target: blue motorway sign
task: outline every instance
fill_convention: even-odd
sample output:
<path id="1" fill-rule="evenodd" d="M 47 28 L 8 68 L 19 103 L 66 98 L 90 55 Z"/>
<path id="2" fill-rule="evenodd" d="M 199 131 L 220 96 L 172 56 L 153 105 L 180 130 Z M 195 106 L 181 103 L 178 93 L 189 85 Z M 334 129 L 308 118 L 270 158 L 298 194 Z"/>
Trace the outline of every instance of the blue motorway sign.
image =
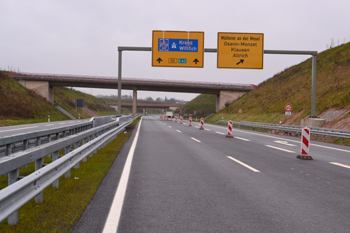
<path id="1" fill-rule="evenodd" d="M 162 51 L 179 52 L 198 52 L 198 40 L 196 39 L 168 39 L 158 38 L 158 51 Z"/>

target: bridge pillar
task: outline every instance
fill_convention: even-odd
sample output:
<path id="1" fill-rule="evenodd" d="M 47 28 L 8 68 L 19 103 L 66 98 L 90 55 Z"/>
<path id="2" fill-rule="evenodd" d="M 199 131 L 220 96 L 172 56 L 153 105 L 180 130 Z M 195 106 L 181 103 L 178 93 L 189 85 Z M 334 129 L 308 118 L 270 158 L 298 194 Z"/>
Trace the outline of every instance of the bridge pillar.
<path id="1" fill-rule="evenodd" d="M 36 81 L 20 80 L 19 83 L 26 88 L 33 91 L 46 99 L 49 103 L 53 104 L 54 102 L 54 89 L 51 85 L 51 88 L 48 81 Z"/>
<path id="2" fill-rule="evenodd" d="M 137 91 L 135 88 L 133 91 L 133 103 L 132 110 L 132 114 L 134 117 L 137 113 Z"/>
<path id="3" fill-rule="evenodd" d="M 230 104 L 246 93 L 247 92 L 229 91 L 220 91 L 220 93 L 221 94 L 217 95 L 216 102 L 216 112 L 218 112 L 225 108 L 225 104 L 228 103 Z"/>

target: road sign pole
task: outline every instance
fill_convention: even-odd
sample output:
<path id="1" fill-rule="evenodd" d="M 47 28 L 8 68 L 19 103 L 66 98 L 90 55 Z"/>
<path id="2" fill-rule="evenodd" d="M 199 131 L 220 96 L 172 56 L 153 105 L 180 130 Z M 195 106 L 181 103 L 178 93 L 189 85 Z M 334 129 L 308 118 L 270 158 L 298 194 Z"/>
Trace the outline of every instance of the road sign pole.
<path id="1" fill-rule="evenodd" d="M 313 55 L 312 58 L 312 85 L 311 102 L 311 113 L 310 118 L 317 118 L 316 111 L 316 75 L 317 59 L 317 55 Z"/>
<path id="2" fill-rule="evenodd" d="M 118 59 L 118 116 L 120 116 L 122 115 L 121 108 L 121 86 L 122 70 L 122 52 L 123 50 L 118 48 L 118 56 L 119 54 Z"/>

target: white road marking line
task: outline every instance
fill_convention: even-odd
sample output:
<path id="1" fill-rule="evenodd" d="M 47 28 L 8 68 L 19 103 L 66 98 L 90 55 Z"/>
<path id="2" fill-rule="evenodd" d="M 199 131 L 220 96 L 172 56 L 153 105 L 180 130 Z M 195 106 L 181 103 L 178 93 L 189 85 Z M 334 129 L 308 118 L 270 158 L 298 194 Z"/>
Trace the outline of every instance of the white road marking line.
<path id="1" fill-rule="evenodd" d="M 331 164 L 339 166 L 350 169 L 350 166 L 343 164 L 335 162 L 328 162 Z"/>
<path id="2" fill-rule="evenodd" d="M 5 130 L 0 131 L 1 132 L 5 132 L 16 131 L 20 130 L 33 128 L 37 128 L 39 126 L 33 126 L 29 127 L 26 127 L 13 129 Z"/>
<path id="3" fill-rule="evenodd" d="M 329 149 L 336 150 L 344 152 L 350 153 L 350 150 L 346 150 L 342 149 L 334 148 L 326 146 L 316 145 L 318 144 L 311 144 L 310 142 L 310 145 L 315 146 L 322 147 L 320 148 L 325 148 Z"/>
<path id="4" fill-rule="evenodd" d="M 264 145 L 267 147 L 268 147 L 279 150 L 291 153 L 297 153 L 293 151 L 292 151 L 277 147 L 269 145 Z"/>
<path id="5" fill-rule="evenodd" d="M 179 130 L 175 130 L 180 133 L 182 132 Z"/>
<path id="6" fill-rule="evenodd" d="M 278 143 L 289 146 L 295 146 L 297 145 L 291 144 L 289 144 L 288 141 L 273 141 L 277 143 Z"/>
<path id="7" fill-rule="evenodd" d="M 200 143 L 201 141 L 195 138 L 191 137 L 191 139 Z"/>
<path id="8" fill-rule="evenodd" d="M 172 128 L 172 126 L 167 126 L 170 128 Z"/>
<path id="9" fill-rule="evenodd" d="M 65 123 L 59 123 L 60 125 L 63 124 L 67 124 Z"/>
<path id="10" fill-rule="evenodd" d="M 210 130 L 205 128 L 204 130 L 208 131 L 212 131 Z"/>
<path id="11" fill-rule="evenodd" d="M 225 135 L 225 133 L 217 132 L 216 133 L 218 134 Z"/>
<path id="12" fill-rule="evenodd" d="M 125 196 L 127 185 L 130 173 L 131 166 L 135 150 L 139 135 L 140 128 L 142 121 L 142 116 L 137 130 L 137 131 L 131 147 L 127 157 L 121 177 L 110 209 L 109 212 L 103 231 L 103 233 L 113 233 L 117 232 L 117 229 L 119 224 L 120 218 Z"/>
<path id="13" fill-rule="evenodd" d="M 227 156 L 227 158 L 228 158 L 245 167 L 249 169 L 254 172 L 260 172 L 260 171 L 242 162 L 230 156 Z"/>
<path id="14" fill-rule="evenodd" d="M 273 136 L 266 135 L 257 133 L 250 132 L 243 130 L 233 129 L 233 131 L 236 131 L 249 134 L 265 137 L 277 139 L 281 140 L 281 138 Z M 337 148 L 330 147 L 328 146 L 324 146 L 316 144 L 310 143 L 311 146 L 314 146 L 328 149 L 333 150 L 335 150 L 350 153 L 350 150 L 341 149 Z M 291 142 L 300 143 L 302 142 L 298 141 L 287 139 L 282 139 Z M 224 129 L 224 127 L 222 127 L 214 125 L 209 125 L 215 127 L 222 129 Z M 218 131 L 217 133 L 219 133 Z"/>
<path id="15" fill-rule="evenodd" d="M 55 124 L 46 124 L 48 125 L 44 125 L 47 126 L 53 126 Z"/>
<path id="16" fill-rule="evenodd" d="M 237 137 L 234 138 L 239 139 L 245 141 L 251 141 L 251 140 L 243 138 Z"/>

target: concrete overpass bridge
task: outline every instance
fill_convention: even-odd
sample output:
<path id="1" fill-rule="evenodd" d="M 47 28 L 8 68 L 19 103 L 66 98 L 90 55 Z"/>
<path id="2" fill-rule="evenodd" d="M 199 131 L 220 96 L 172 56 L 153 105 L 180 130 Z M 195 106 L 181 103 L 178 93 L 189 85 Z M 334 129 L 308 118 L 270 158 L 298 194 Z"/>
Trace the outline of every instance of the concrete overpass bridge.
<path id="1" fill-rule="evenodd" d="M 208 94 L 214 94 L 217 96 L 216 107 L 216 112 L 217 112 L 224 108 L 226 101 L 230 103 L 242 96 L 244 94 L 256 88 L 256 86 L 252 84 L 222 83 L 214 82 L 197 82 L 191 81 L 169 80 L 153 79 L 131 78 L 122 77 L 122 89 L 127 90 L 133 90 L 133 113 L 136 114 L 137 98 L 137 90 L 148 91 L 173 92 Z M 54 86 L 80 87 L 118 89 L 118 82 L 117 77 L 104 77 L 98 76 L 76 75 L 54 74 L 12 72 L 8 75 L 17 81 L 27 88 L 33 90 L 47 99 L 50 103 L 54 103 Z"/>
<path id="2" fill-rule="evenodd" d="M 168 109 L 176 110 L 178 108 L 182 106 L 183 106 L 183 104 L 165 103 L 137 103 L 137 108 L 142 108 L 145 112 L 145 109 L 150 108 Z M 116 102 L 107 102 L 106 104 L 116 109 L 117 111 L 118 103 Z M 133 108 L 133 103 L 121 103 L 121 105 L 122 107 Z"/>

